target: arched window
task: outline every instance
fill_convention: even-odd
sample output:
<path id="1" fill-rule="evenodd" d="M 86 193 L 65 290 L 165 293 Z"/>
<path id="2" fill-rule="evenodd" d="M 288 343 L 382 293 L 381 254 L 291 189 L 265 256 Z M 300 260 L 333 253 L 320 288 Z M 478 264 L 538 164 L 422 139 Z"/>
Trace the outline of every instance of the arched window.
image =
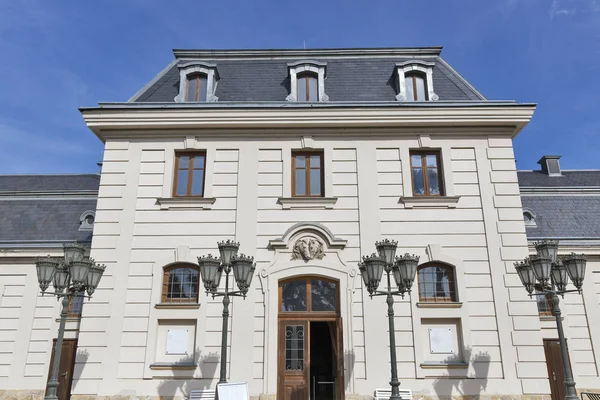
<path id="1" fill-rule="evenodd" d="M 198 301 L 199 283 L 198 268 L 190 264 L 177 264 L 164 268 L 164 272 L 162 298 L 162 303 L 193 303 Z"/>
<path id="2" fill-rule="evenodd" d="M 299 74 L 297 80 L 297 101 L 302 102 L 318 102 L 318 79 L 316 75 L 312 73 L 305 73 L 303 74 Z"/>
<path id="3" fill-rule="evenodd" d="M 427 90 L 426 86 L 425 77 L 421 74 L 417 74 L 411 73 L 411 74 L 405 74 L 406 101 L 427 101 Z"/>
<path id="4" fill-rule="evenodd" d="M 187 101 L 191 101 L 206 102 L 207 96 L 207 78 L 205 74 L 196 74 L 187 75 L 186 93 L 185 100 Z"/>
<path id="5" fill-rule="evenodd" d="M 419 301 L 424 302 L 457 302 L 456 290 L 456 286 L 453 267 L 448 265 L 436 263 L 429 263 L 418 267 Z"/>

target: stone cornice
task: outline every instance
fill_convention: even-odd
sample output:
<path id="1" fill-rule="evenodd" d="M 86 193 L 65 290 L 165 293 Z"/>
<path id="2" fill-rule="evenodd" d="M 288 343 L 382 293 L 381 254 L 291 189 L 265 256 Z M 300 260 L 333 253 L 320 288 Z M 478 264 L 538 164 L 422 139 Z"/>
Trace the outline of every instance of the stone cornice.
<path id="1" fill-rule="evenodd" d="M 126 137 L 139 135 L 126 131 L 143 130 L 145 135 L 152 134 L 147 130 L 166 130 L 177 134 L 176 129 L 226 129 L 230 130 L 279 129 L 290 131 L 295 128 L 305 129 L 307 128 L 340 129 L 365 128 L 373 129 L 384 128 L 424 127 L 438 128 L 451 127 L 504 127 L 513 138 L 530 120 L 535 109 L 535 105 L 510 104 L 482 106 L 454 106 L 446 104 L 438 106 L 354 107 L 262 108 L 247 109 L 225 108 L 142 108 L 116 107 L 81 109 L 84 120 L 90 129 L 103 141 L 108 137 Z"/>
<path id="2" fill-rule="evenodd" d="M 319 49 L 272 49 L 266 50 L 262 49 L 248 50 L 241 49 L 225 50 L 195 49 L 173 49 L 174 57 L 179 58 L 221 59 L 242 58 L 287 58 L 334 57 L 364 57 L 383 56 L 388 57 L 411 56 L 420 55 L 439 56 L 442 50 L 442 46 L 430 46 L 432 47 L 412 48 L 341 48 Z"/>

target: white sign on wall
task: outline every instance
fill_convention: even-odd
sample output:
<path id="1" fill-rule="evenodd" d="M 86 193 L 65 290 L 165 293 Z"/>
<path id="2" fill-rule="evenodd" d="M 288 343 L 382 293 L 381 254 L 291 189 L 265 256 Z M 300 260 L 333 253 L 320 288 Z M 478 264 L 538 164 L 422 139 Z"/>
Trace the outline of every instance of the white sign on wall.
<path id="1" fill-rule="evenodd" d="M 429 328 L 430 350 L 431 354 L 454 354 L 454 342 L 453 338 L 452 329 L 448 328 Z"/>
<path id="2" fill-rule="evenodd" d="M 247 382 L 241 382 L 239 383 L 219 383 L 217 386 L 217 396 L 218 400 L 249 400 L 248 387 Z"/>
<path id="3" fill-rule="evenodd" d="M 176 329 L 171 329 L 167 330 L 167 336 L 165 350 L 166 348 L 166 354 L 171 355 L 188 355 L 188 344 L 189 338 L 188 329 L 178 328 Z"/>

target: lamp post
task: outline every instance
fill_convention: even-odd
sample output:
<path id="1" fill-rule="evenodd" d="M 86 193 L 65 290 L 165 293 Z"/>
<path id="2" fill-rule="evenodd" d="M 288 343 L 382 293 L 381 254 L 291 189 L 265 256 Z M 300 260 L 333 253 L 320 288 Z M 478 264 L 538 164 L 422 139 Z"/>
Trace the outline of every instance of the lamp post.
<path id="1" fill-rule="evenodd" d="M 198 257 L 198 261 L 201 277 L 207 294 L 211 294 L 213 298 L 219 296 L 223 296 L 223 313 L 221 355 L 220 376 L 219 383 L 226 383 L 227 337 L 230 296 L 239 296 L 245 298 L 251 283 L 255 269 L 254 259 L 243 254 L 237 255 L 239 244 L 233 241 L 227 240 L 218 243 L 220 258 L 213 257 L 211 254 L 202 257 Z M 239 291 L 230 290 L 229 285 L 229 275 L 232 269 Z M 225 291 L 218 291 L 221 278 L 223 272 L 225 272 Z"/>
<path id="2" fill-rule="evenodd" d="M 393 296 L 400 296 L 404 297 L 404 293 L 410 293 L 413 282 L 415 278 L 419 257 L 407 253 L 403 256 L 396 256 L 397 242 L 386 239 L 375 244 L 377 250 L 377 254 L 373 253 L 372 255 L 363 257 L 363 261 L 359 265 L 359 269 L 365 285 L 371 298 L 375 296 L 386 296 L 386 300 L 388 307 L 389 333 L 390 347 L 391 371 L 391 393 L 390 400 L 400 400 L 399 389 L 400 382 L 398 381 L 397 370 L 393 304 L 394 300 Z M 386 272 L 387 278 L 387 290 L 383 291 L 377 290 L 384 271 Z M 393 274 L 398 290 L 392 289 L 390 274 Z"/>
<path id="3" fill-rule="evenodd" d="M 564 334 L 558 294 L 563 298 L 565 293 L 577 292 L 581 294 L 581 290 L 586 268 L 586 255 L 572 253 L 566 256 L 558 257 L 558 241 L 550 240 L 544 240 L 534 243 L 537 254 L 514 264 L 517 272 L 530 297 L 534 296 L 544 296 L 552 306 L 552 313 L 556 320 L 565 378 L 566 400 L 577 400 L 576 386 L 569 361 L 568 349 Z M 576 289 L 572 290 L 566 290 L 569 278 Z M 532 292 L 537 288 L 537 293 Z"/>
<path id="4" fill-rule="evenodd" d="M 95 291 L 106 267 L 95 263 L 93 259 L 85 257 L 86 247 L 75 243 L 63 244 L 64 259 L 51 257 L 40 258 L 36 260 L 36 268 L 39 285 L 43 296 L 51 283 L 56 291 L 48 293 L 55 295 L 58 299 L 62 298 L 61 315 L 50 379 L 48 383 L 48 390 L 45 400 L 58 400 L 57 394 L 58 382 L 58 373 L 62 350 L 67 313 L 69 302 L 72 297 L 79 296 L 86 290 L 90 298 Z"/>

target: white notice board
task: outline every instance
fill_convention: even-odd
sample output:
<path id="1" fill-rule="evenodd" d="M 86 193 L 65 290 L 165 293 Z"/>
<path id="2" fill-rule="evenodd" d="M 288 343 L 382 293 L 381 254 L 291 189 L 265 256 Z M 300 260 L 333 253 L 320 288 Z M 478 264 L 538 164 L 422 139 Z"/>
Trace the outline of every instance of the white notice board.
<path id="1" fill-rule="evenodd" d="M 177 328 L 179 329 L 170 329 L 167 331 L 166 350 L 166 354 L 171 355 L 188 355 L 188 342 L 189 338 L 188 329 Z"/>
<path id="2" fill-rule="evenodd" d="M 217 396 L 218 400 L 249 400 L 248 387 L 247 382 L 241 382 L 237 383 L 221 383 L 217 385 Z"/>
<path id="3" fill-rule="evenodd" d="M 452 354 L 454 351 L 452 330 L 449 328 L 429 328 L 430 344 L 430 350 L 432 354 Z"/>

